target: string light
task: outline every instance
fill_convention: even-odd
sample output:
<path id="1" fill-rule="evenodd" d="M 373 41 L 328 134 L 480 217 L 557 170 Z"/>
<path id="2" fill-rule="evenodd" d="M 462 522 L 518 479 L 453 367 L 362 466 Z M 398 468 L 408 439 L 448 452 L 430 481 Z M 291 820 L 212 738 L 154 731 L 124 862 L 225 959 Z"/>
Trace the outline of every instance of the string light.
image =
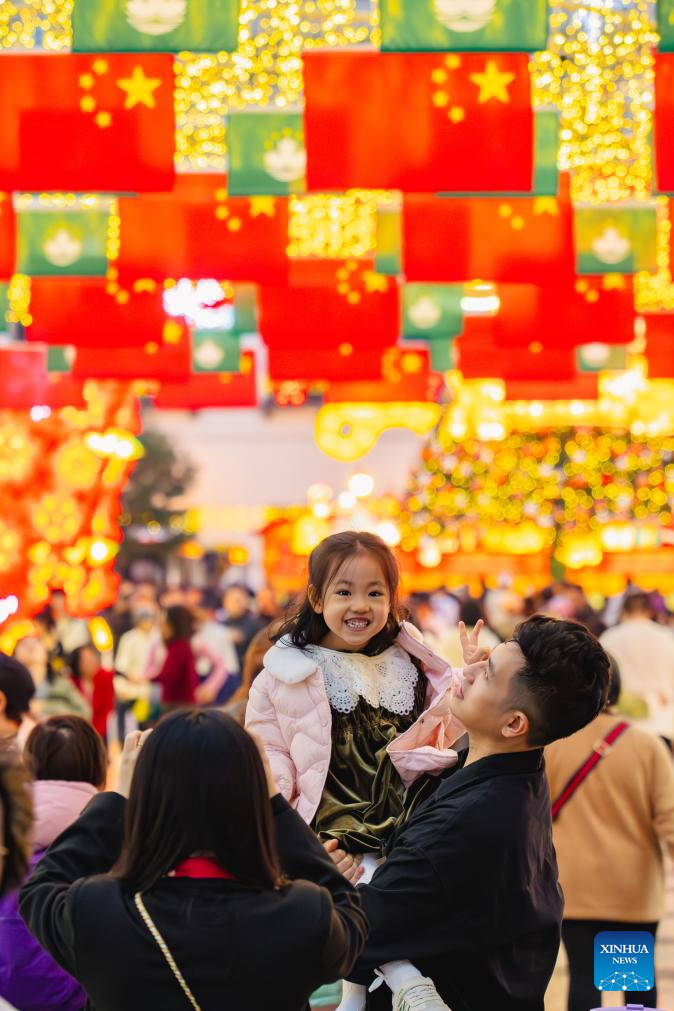
<path id="1" fill-rule="evenodd" d="M 361 258 L 374 253 L 376 246 L 377 211 L 380 206 L 390 205 L 394 198 L 392 193 L 385 191 L 351 190 L 344 194 L 321 194 L 291 197 L 289 207 L 289 236 L 288 255 L 292 258 L 346 259 L 350 257 Z"/>

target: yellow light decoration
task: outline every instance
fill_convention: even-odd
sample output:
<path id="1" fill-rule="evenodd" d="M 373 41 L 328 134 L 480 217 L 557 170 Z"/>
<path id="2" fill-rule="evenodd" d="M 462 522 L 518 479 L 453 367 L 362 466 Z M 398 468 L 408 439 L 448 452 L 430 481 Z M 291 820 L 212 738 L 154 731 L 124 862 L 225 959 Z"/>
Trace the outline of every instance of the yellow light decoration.
<path id="1" fill-rule="evenodd" d="M 438 423 L 442 410 L 438 404 L 423 402 L 391 402 L 387 403 L 348 403 L 325 405 L 318 411 L 315 426 L 315 438 L 320 449 L 327 455 L 344 462 L 352 462 L 363 456 L 373 448 L 384 431 L 393 428 L 407 428 L 419 435 L 425 435 Z"/>
<path id="2" fill-rule="evenodd" d="M 574 570 L 589 567 L 594 567 L 600 564 L 603 558 L 603 553 L 600 540 L 596 535 L 588 534 L 569 534 L 563 538 L 557 551 L 557 558 L 567 567 Z"/>
<path id="3" fill-rule="evenodd" d="M 102 652 L 110 652 L 113 648 L 114 642 L 112 632 L 106 620 L 100 617 L 94 617 L 89 620 L 88 626 L 92 641 L 98 650 Z"/>
<path id="4" fill-rule="evenodd" d="M 93 486 L 99 475 L 101 464 L 99 459 L 76 437 L 66 442 L 56 453 L 54 459 L 54 467 L 63 485 L 75 490 L 85 490 Z"/>
<path id="5" fill-rule="evenodd" d="M 291 197 L 289 205 L 288 253 L 291 258 L 347 259 L 351 257 L 362 258 L 376 250 L 377 210 L 380 206 L 389 205 L 395 200 L 394 195 L 387 191 L 352 190 L 344 194 L 318 194 Z"/>
<path id="6" fill-rule="evenodd" d="M 572 171 L 572 197 L 579 201 L 602 203 L 625 199 L 645 199 L 650 196 L 652 179 L 651 147 L 653 88 L 653 49 L 657 41 L 652 15 L 652 5 L 646 0 L 639 0 L 621 9 L 593 0 L 578 4 L 563 0 L 552 0 L 549 49 L 533 59 L 534 99 L 536 106 L 557 105 L 561 113 L 561 139 L 560 164 Z"/>
<path id="7" fill-rule="evenodd" d="M 326 521 L 307 514 L 297 519 L 293 525 L 291 547 L 294 554 L 304 557 L 309 555 L 314 548 L 330 533 L 330 526 Z"/>

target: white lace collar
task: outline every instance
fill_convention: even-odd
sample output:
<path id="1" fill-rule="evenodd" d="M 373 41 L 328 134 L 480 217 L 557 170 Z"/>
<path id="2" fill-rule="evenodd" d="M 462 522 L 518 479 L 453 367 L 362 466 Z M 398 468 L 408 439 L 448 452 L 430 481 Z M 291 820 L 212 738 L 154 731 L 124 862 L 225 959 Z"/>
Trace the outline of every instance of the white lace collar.
<path id="1" fill-rule="evenodd" d="M 360 697 L 374 708 L 381 706 L 398 715 L 406 715 L 413 711 L 419 674 L 408 653 L 399 645 L 394 644 L 382 653 L 376 656 L 336 651 L 319 646 L 309 646 L 306 651 L 320 667 L 323 673 L 326 691 L 332 708 L 341 713 L 349 713 L 355 709 Z"/>

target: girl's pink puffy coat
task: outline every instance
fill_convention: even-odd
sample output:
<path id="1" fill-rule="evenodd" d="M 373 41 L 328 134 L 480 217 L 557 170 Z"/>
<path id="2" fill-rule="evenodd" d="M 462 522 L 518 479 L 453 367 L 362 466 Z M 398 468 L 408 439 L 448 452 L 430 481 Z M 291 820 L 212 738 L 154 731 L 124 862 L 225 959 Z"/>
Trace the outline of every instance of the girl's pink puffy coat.
<path id="1" fill-rule="evenodd" d="M 321 670 L 310 656 L 287 642 L 274 644 L 264 657 L 264 668 L 252 684 L 246 715 L 246 727 L 262 739 L 280 792 L 309 824 L 313 818 L 323 793 L 331 757 L 331 711 Z M 437 774 L 456 763 L 458 754 L 451 747 L 464 734 L 464 727 L 453 717 L 449 704 L 449 690 L 454 674 L 453 669 L 419 640 L 417 629 L 404 622 L 396 642 L 411 655 L 421 661 L 428 683 L 425 711 L 412 727 L 394 741 L 387 750 L 405 786 L 409 786 L 419 775 L 426 773 Z"/>

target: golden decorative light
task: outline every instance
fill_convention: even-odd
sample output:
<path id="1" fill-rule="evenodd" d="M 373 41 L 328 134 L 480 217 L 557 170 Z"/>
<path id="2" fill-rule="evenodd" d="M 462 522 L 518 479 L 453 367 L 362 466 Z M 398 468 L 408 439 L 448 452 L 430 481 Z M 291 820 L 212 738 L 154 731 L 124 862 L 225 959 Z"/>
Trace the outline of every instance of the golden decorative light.
<path id="1" fill-rule="evenodd" d="M 387 191 L 351 190 L 344 194 L 317 194 L 290 197 L 289 236 L 288 255 L 292 258 L 346 259 L 350 257 L 361 258 L 374 253 L 376 246 L 377 208 L 389 204 L 394 200 L 393 194 Z"/>

